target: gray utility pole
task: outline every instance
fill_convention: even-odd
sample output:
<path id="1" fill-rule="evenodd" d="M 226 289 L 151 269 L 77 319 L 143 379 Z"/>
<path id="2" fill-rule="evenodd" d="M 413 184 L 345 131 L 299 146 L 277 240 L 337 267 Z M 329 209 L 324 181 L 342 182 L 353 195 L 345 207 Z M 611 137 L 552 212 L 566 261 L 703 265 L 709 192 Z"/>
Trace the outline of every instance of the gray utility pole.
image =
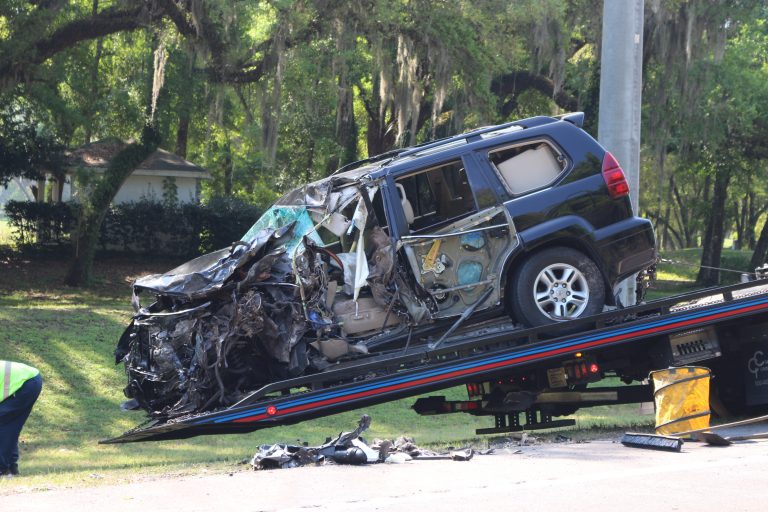
<path id="1" fill-rule="evenodd" d="M 640 138 L 641 113 L 643 26 L 644 0 L 604 0 L 601 55 L 601 74 L 599 108 L 598 139 L 603 146 L 614 155 L 626 173 L 630 187 L 630 196 L 634 212 L 638 213 L 639 197 Z M 622 302 L 626 307 L 635 303 L 635 282 L 633 277 L 621 283 L 622 291 L 620 295 Z"/>

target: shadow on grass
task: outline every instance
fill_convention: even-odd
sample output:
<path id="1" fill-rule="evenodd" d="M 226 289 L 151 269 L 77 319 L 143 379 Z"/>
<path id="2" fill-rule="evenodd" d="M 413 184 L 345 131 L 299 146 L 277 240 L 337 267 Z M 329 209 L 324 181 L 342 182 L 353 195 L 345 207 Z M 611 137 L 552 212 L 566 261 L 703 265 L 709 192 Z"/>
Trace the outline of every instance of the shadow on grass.
<path id="1" fill-rule="evenodd" d="M 123 327 L 121 323 L 103 314 L 79 310 L 78 317 L 81 321 L 72 321 L 65 310 L 50 314 L 35 314 L 34 318 L 24 322 L 17 332 L 24 333 L 15 343 L 11 355 L 34 362 L 41 371 L 45 382 L 44 390 L 39 405 L 49 403 L 58 409 L 55 414 L 43 418 L 43 428 L 50 432 L 65 430 L 77 431 L 90 430 L 98 418 L 94 413 L 115 407 L 114 398 L 109 398 L 104 386 L 107 369 L 113 364 L 112 348 L 107 340 L 114 339 L 110 334 L 119 333 Z M 103 424 L 95 433 L 102 435 L 110 433 Z"/>
<path id="2" fill-rule="evenodd" d="M 18 292 L 28 292 L 40 295 L 51 294 L 57 296 L 68 295 L 99 298 L 124 298 L 127 304 L 130 299 L 130 285 L 140 276 L 164 272 L 177 266 L 183 260 L 175 259 L 158 259 L 148 260 L 128 255 L 99 258 L 94 262 L 93 273 L 93 282 L 90 287 L 81 289 L 63 286 L 69 263 L 68 255 L 47 255 L 28 257 L 18 253 L 0 253 L 0 296 Z"/>

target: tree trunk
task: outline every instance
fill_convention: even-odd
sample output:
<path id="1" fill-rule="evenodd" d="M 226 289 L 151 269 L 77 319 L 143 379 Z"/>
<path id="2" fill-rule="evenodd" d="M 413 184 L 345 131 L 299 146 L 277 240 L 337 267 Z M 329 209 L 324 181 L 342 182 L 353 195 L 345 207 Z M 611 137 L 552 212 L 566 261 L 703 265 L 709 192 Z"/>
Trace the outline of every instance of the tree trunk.
<path id="1" fill-rule="evenodd" d="M 666 248 L 670 245 L 669 234 L 672 229 L 672 215 L 673 201 L 674 175 L 670 174 L 667 182 L 666 193 L 666 200 L 664 206 L 664 210 L 663 217 L 665 221 L 663 240 L 663 244 L 660 244 L 660 248 Z M 678 245 L 682 244 L 679 233 L 675 233 L 677 239 Z"/>
<path id="2" fill-rule="evenodd" d="M 755 248 L 750 263 L 750 268 L 753 269 L 763 265 L 766 261 L 766 254 L 768 251 L 768 221 L 763 226 L 759 237 L 756 243 Z"/>
<path id="3" fill-rule="evenodd" d="M 387 123 L 377 118 L 373 118 L 369 117 L 368 121 L 367 140 L 368 155 L 373 156 L 381 154 L 393 148 L 395 144 L 394 130 L 388 129 Z"/>
<path id="4" fill-rule="evenodd" d="M 760 212 L 756 206 L 755 201 L 756 200 L 754 191 L 749 191 L 749 210 L 748 219 L 749 228 L 747 233 L 748 241 L 748 247 L 750 250 L 754 250 L 756 245 L 756 230 L 755 230 L 760 214 Z"/>
<path id="5" fill-rule="evenodd" d="M 227 197 L 231 197 L 233 192 L 233 163 L 230 144 L 227 142 L 225 149 L 225 153 L 223 165 L 224 179 L 224 195 Z"/>
<path id="6" fill-rule="evenodd" d="M 86 107 L 85 116 L 88 120 L 84 127 L 85 131 L 85 142 L 90 143 L 92 139 L 92 135 L 97 102 L 99 95 L 98 80 L 99 76 L 98 72 L 103 49 L 103 38 L 96 39 L 96 46 L 90 78 L 91 92 L 91 101 Z M 92 7 L 92 16 L 97 17 L 99 6 L 99 0 L 93 0 Z"/>
<path id="7" fill-rule="evenodd" d="M 380 88 L 381 78 L 378 74 L 374 74 L 370 98 L 366 98 L 365 93 L 365 89 L 359 81 L 358 84 L 359 96 L 365 108 L 367 115 L 367 122 L 366 139 L 367 155 L 369 157 L 381 154 L 393 148 L 395 143 L 394 132 L 391 128 L 386 120 L 388 107 L 387 103 L 383 100 L 378 92 Z"/>
<path id="8" fill-rule="evenodd" d="M 701 266 L 697 279 L 697 284 L 711 286 L 719 284 L 720 280 L 719 270 L 709 267 L 720 267 L 725 228 L 727 190 L 731 176 L 729 170 L 718 168 L 715 177 L 711 203 L 703 243 Z"/>
<path id="9" fill-rule="evenodd" d="M 156 95 L 162 85 L 162 78 L 158 81 L 158 69 L 153 73 L 147 73 L 151 78 L 149 82 L 147 108 L 149 123 L 144 127 L 140 141 L 128 145 L 113 157 L 103 175 L 88 195 L 87 200 L 82 203 L 77 229 L 75 236 L 73 259 L 65 283 L 71 286 L 86 286 L 90 284 L 92 267 L 101 226 L 111 203 L 125 181 L 139 165 L 151 155 L 159 146 L 159 136 L 153 125 Z M 157 37 L 153 41 L 153 49 L 156 45 Z M 160 77 L 164 70 L 160 69 Z"/>
<path id="10" fill-rule="evenodd" d="M 309 184 L 312 180 L 312 172 L 314 169 L 315 147 L 315 138 L 310 138 L 308 151 L 307 152 L 307 163 L 305 169 L 305 175 L 304 182 Z"/>
<path id="11" fill-rule="evenodd" d="M 334 65 L 338 88 L 337 96 L 336 135 L 341 148 L 341 153 L 335 164 L 337 168 L 357 160 L 357 127 L 354 114 L 354 103 L 353 84 L 349 78 L 349 64 L 347 55 L 354 47 L 354 40 L 346 20 L 336 19 L 335 23 L 336 27 L 336 46 L 337 54 L 334 60 Z"/>
<path id="12" fill-rule="evenodd" d="M 271 168 L 275 165 L 277 151 L 278 139 L 281 117 L 281 94 L 285 63 L 285 39 L 287 27 L 283 25 L 285 21 L 280 19 L 274 36 L 272 50 L 274 57 L 274 73 L 271 83 L 271 89 L 267 88 L 263 91 L 262 106 L 262 144 L 264 148 L 264 163 L 267 168 Z"/>
<path id="13" fill-rule="evenodd" d="M 733 242 L 733 248 L 737 250 L 741 249 L 743 239 L 745 230 L 745 221 L 742 220 L 743 214 L 746 210 L 746 206 L 743 201 L 738 201 L 734 201 L 734 217 L 736 225 L 736 238 Z"/>
<path id="14" fill-rule="evenodd" d="M 183 158 L 187 159 L 187 149 L 190 120 L 190 116 L 188 111 L 180 113 L 179 122 L 177 133 L 175 149 L 175 154 Z"/>
<path id="15" fill-rule="evenodd" d="M 130 174 L 150 155 L 157 149 L 159 142 L 157 135 L 152 127 L 146 126 L 140 142 L 130 144 L 121 151 L 111 160 L 107 169 L 90 194 L 87 201 L 83 202 L 73 247 L 74 251 L 72 263 L 65 281 L 68 286 L 87 286 L 91 280 L 92 266 L 101 226 L 112 201 L 122 185 Z"/>
<path id="16" fill-rule="evenodd" d="M 391 125 L 391 121 L 387 121 L 387 114 L 390 109 L 386 104 L 381 105 L 381 101 L 376 94 L 371 95 L 377 100 L 373 108 L 368 110 L 368 119 L 366 140 L 368 153 L 369 157 L 381 154 L 387 152 L 395 147 L 395 131 Z M 379 82 L 375 79 L 374 84 Z"/>
<path id="17" fill-rule="evenodd" d="M 689 220 L 688 210 L 682 197 L 674 178 L 674 175 L 670 175 L 670 182 L 674 195 L 677 207 L 676 212 L 678 216 L 678 223 L 683 233 L 684 241 L 684 248 L 689 248 L 694 246 L 693 239 L 693 231 L 691 228 Z"/>
<path id="18" fill-rule="evenodd" d="M 187 151 L 191 113 L 194 92 L 193 87 L 189 86 L 184 88 L 180 96 L 180 100 L 178 109 L 179 121 L 176 135 L 175 154 L 183 158 L 187 159 Z M 188 59 L 186 73 L 188 84 L 192 85 L 194 74 L 195 52 L 191 45 L 188 49 Z"/>
<path id="19" fill-rule="evenodd" d="M 743 249 L 749 247 L 749 233 L 750 231 L 754 232 L 754 226 L 749 224 L 749 195 L 745 194 L 742 200 L 741 221 L 741 226 L 742 228 L 739 234 L 739 249 Z"/>
<path id="20" fill-rule="evenodd" d="M 663 249 L 668 238 L 669 224 L 669 195 L 670 189 L 667 190 L 668 194 L 666 208 L 664 208 L 663 200 L 664 186 L 666 179 L 665 167 L 666 153 L 662 145 L 662 149 L 657 152 L 658 191 L 657 196 L 657 206 L 656 210 L 657 214 L 665 220 L 660 230 L 657 230 L 658 247 Z"/>

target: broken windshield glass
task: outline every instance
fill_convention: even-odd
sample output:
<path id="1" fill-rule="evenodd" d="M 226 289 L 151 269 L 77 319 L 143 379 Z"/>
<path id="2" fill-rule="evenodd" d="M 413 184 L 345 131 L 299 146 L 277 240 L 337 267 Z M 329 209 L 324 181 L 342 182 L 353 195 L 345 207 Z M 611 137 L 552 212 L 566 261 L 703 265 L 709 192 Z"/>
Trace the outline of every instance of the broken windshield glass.
<path id="1" fill-rule="evenodd" d="M 300 206 L 271 206 L 248 231 L 240 240 L 244 242 L 250 243 L 255 239 L 271 231 L 276 231 L 289 225 L 295 223 L 293 230 L 293 237 L 285 243 L 286 250 L 293 251 L 298 245 L 303 237 L 307 236 L 316 244 L 321 246 L 324 245 L 322 240 L 315 230 L 315 226 L 306 207 Z"/>

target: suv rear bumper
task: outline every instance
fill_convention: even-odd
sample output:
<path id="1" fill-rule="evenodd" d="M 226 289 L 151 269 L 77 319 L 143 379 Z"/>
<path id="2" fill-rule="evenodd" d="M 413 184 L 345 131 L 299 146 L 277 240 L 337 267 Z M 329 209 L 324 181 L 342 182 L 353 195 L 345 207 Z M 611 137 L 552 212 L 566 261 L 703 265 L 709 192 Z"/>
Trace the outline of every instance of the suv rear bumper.
<path id="1" fill-rule="evenodd" d="M 602 261 L 612 263 L 604 269 L 606 281 L 612 286 L 621 280 L 648 267 L 656 261 L 657 255 L 655 244 L 655 234 L 652 224 L 649 220 L 638 217 L 632 217 L 595 231 L 594 236 L 595 247 Z"/>

